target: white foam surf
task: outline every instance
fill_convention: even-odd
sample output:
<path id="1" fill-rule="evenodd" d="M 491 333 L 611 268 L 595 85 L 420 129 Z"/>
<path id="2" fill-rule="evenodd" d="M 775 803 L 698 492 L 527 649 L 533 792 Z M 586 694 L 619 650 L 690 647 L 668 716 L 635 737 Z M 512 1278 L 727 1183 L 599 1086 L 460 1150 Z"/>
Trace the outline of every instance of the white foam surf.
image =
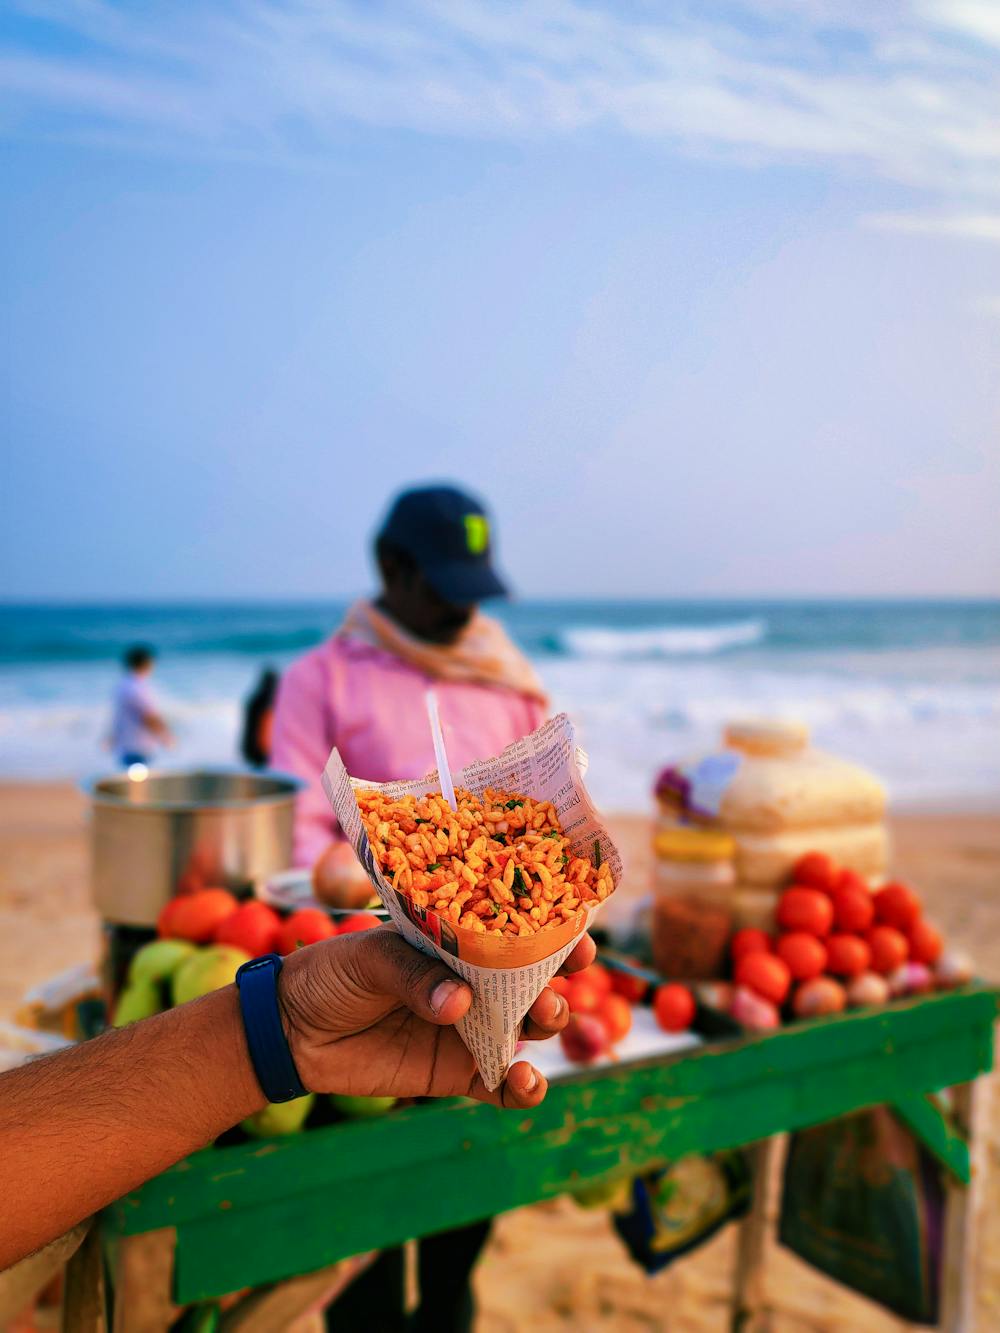
<path id="1" fill-rule="evenodd" d="M 566 708 L 579 721 L 582 739 L 592 758 L 587 785 L 606 810 L 649 810 L 654 775 L 666 762 L 715 748 L 726 722 L 744 715 L 796 716 L 808 724 L 818 745 L 871 767 L 887 781 L 895 805 L 934 803 L 956 808 L 967 800 L 1000 803 L 1000 649 L 987 646 L 880 652 L 779 652 L 662 656 L 544 656 L 536 661 L 557 708 Z M 78 777 L 108 767 L 111 758 L 101 744 L 109 722 L 108 702 L 118 669 L 112 663 L 0 670 L 0 777 Z M 221 656 L 164 662 L 155 679 L 179 743 L 165 758 L 176 765 L 236 762 L 241 700 L 250 691 L 258 667 L 252 660 Z"/>
<path id="2" fill-rule="evenodd" d="M 566 628 L 559 633 L 558 638 L 567 654 L 579 658 L 632 660 L 711 655 L 764 642 L 768 627 L 764 620 L 752 620 L 702 625 L 669 625 L 656 627 L 619 629 L 583 626 Z"/>

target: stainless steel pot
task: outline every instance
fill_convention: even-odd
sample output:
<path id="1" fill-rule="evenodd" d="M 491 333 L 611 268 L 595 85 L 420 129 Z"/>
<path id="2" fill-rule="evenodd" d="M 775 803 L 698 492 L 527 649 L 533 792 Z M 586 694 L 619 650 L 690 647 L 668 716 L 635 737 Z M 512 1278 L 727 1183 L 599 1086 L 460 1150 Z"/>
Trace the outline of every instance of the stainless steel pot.
<path id="1" fill-rule="evenodd" d="M 91 800 L 92 881 L 95 904 L 107 922 L 143 926 L 154 924 L 161 908 L 176 893 L 182 875 L 208 886 L 222 885 L 238 893 L 248 893 L 258 883 L 291 864 L 294 797 L 304 783 L 284 774 L 261 774 L 231 770 L 154 771 L 137 766 L 125 774 L 97 778 L 84 785 Z"/>

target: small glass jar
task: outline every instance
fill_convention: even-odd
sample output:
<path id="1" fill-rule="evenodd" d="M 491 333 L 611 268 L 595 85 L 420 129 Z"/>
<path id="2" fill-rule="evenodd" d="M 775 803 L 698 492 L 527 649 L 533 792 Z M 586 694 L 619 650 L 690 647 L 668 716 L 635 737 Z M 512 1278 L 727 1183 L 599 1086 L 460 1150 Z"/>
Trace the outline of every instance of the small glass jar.
<path id="1" fill-rule="evenodd" d="M 715 978 L 724 975 L 728 942 L 733 926 L 735 900 L 734 841 L 728 834 L 711 829 L 680 825 L 663 829 L 654 837 L 655 873 L 651 933 L 651 949 L 656 968 L 665 976 L 687 980 Z"/>

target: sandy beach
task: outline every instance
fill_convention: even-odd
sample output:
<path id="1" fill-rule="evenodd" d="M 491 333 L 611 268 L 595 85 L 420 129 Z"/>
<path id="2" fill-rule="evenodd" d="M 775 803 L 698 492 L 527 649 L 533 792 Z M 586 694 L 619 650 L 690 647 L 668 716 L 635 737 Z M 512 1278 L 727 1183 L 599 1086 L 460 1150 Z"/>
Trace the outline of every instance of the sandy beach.
<path id="1" fill-rule="evenodd" d="M 563 1330 L 607 1331 L 668 1330 L 672 1333 L 713 1333 L 726 1327 L 726 1300 L 733 1249 L 733 1229 L 652 1281 L 629 1262 L 602 1213 L 583 1212 L 566 1199 L 514 1212 L 500 1219 L 476 1280 L 480 1302 L 479 1333 Z M 26 988 L 72 964 L 98 957 L 100 926 L 88 900 L 85 801 L 69 784 L 0 783 L 0 1016 L 9 1016 Z M 1000 979 L 1000 817 L 989 814 L 904 814 L 893 819 L 894 870 L 922 890 L 929 911 L 953 943 L 973 952 L 981 976 Z M 819 1277 L 774 1246 L 768 1270 L 776 1333 L 871 1330 L 880 1333 L 909 1327 Z M 1000 1096 L 994 1096 L 989 1149 L 993 1206 L 987 1209 L 978 1279 L 979 1328 L 1000 1325 L 1000 1207 L 996 1182 L 1000 1176 Z M 640 893 L 648 881 L 648 822 L 639 815 L 612 820 L 627 856 L 630 889 Z"/>

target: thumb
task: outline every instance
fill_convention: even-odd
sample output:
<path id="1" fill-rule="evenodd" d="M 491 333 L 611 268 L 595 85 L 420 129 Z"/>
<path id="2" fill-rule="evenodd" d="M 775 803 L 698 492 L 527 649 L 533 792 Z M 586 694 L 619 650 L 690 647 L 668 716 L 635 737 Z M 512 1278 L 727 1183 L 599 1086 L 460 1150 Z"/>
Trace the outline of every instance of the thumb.
<path id="1" fill-rule="evenodd" d="M 421 953 L 410 945 L 394 930 L 384 927 L 357 935 L 356 955 L 353 961 L 356 982 L 373 993 L 393 997 L 422 1019 L 438 1025 L 454 1024 L 467 1012 L 472 1002 L 471 989 L 444 964 Z"/>

